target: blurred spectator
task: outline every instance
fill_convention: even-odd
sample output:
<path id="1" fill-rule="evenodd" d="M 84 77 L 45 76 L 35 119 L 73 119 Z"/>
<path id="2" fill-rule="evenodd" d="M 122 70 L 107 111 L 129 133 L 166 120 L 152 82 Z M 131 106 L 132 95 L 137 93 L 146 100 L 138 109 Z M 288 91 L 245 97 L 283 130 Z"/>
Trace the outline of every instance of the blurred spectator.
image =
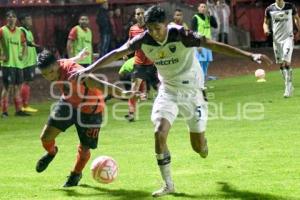
<path id="1" fill-rule="evenodd" d="M 23 59 L 22 61 L 24 66 L 23 71 L 24 82 L 21 87 L 21 92 L 22 102 L 23 104 L 22 111 L 29 112 L 37 112 L 38 110 L 33 108 L 29 106 L 30 94 L 31 91 L 30 84 L 34 79 L 35 74 L 35 70 L 37 63 L 37 50 L 36 48 L 40 49 L 39 45 L 35 44 L 34 35 L 33 37 L 32 28 L 33 26 L 32 19 L 31 15 L 27 14 L 24 14 L 19 17 L 21 24 L 21 29 L 23 32 L 26 40 L 27 46 L 27 53 Z"/>
<path id="2" fill-rule="evenodd" d="M 86 67 L 91 64 L 93 59 L 92 38 L 92 33 L 89 27 L 89 17 L 85 14 L 81 14 L 79 17 L 78 25 L 72 28 L 69 34 L 68 38 L 67 47 L 68 57 L 70 58 L 74 57 L 80 53 L 85 47 L 89 53 L 89 56 L 88 56 L 84 59 L 78 62 L 82 66 Z"/>
<path id="3" fill-rule="evenodd" d="M 184 22 L 183 21 L 183 12 L 182 10 L 177 8 L 174 13 L 173 20 L 174 21 L 169 24 L 174 24 L 179 25 L 185 27 L 183 28 L 187 30 L 189 29 L 188 25 Z"/>
<path id="4" fill-rule="evenodd" d="M 114 12 L 114 20 L 116 31 L 116 47 L 120 47 L 124 42 L 124 37 L 125 35 L 123 19 L 121 14 L 121 10 L 120 8 L 116 8 Z"/>
<path id="5" fill-rule="evenodd" d="M 111 41 L 112 29 L 110 22 L 108 10 L 108 3 L 109 2 L 105 1 L 101 4 L 96 17 L 96 21 L 98 25 L 99 29 L 100 37 L 100 42 L 99 49 L 100 57 L 101 57 L 107 53 L 109 49 Z"/>
<path id="6" fill-rule="evenodd" d="M 192 20 L 191 27 L 193 31 L 197 32 L 201 35 L 206 37 L 207 38 L 211 39 L 211 27 L 217 28 L 217 23 L 214 17 L 210 15 L 208 11 L 207 6 L 205 3 L 200 3 L 198 7 L 198 13 L 193 16 Z M 212 52 L 210 49 L 205 48 L 201 47 L 202 48 L 198 48 L 198 52 L 197 57 L 203 70 L 204 78 L 205 80 L 207 77 L 207 72 L 209 65 L 209 63 L 213 61 Z"/>
<path id="7" fill-rule="evenodd" d="M 114 12 L 113 10 L 109 10 L 109 16 L 110 22 L 112 29 L 112 35 L 110 48 L 113 49 L 115 49 L 116 45 L 116 27 L 114 17 Z"/>
<path id="8" fill-rule="evenodd" d="M 1 101 L 2 113 L 1 117 L 4 118 L 8 117 L 8 109 L 9 95 L 12 91 L 14 96 L 15 110 L 16 110 L 15 115 L 18 116 L 29 116 L 26 112 L 22 111 L 22 100 L 20 94 L 20 86 L 23 82 L 23 65 L 22 60 L 23 60 L 27 50 L 26 40 L 24 34 L 19 27 L 16 26 L 17 20 L 16 15 L 14 11 L 7 11 L 6 16 L 7 24 L 0 28 L 0 36 L 2 52 L 1 59 L 3 60 L 2 69 L 2 74 L 3 86 L 1 96 Z"/>
<path id="9" fill-rule="evenodd" d="M 218 26 L 216 28 L 212 27 L 211 31 L 212 35 L 212 39 L 216 41 L 218 41 L 219 37 L 220 29 L 219 23 L 220 25 L 220 21 L 217 9 L 216 0 L 207 0 L 207 5 L 208 11 L 210 14 L 211 15 L 215 17 L 216 21 Z"/>
<path id="10" fill-rule="evenodd" d="M 218 41 L 223 42 L 227 44 L 228 44 L 228 40 L 229 26 L 230 8 L 226 3 L 225 0 L 218 0 L 217 3 L 217 8 L 218 14 L 220 21 L 219 27 L 220 27 L 219 37 Z"/>

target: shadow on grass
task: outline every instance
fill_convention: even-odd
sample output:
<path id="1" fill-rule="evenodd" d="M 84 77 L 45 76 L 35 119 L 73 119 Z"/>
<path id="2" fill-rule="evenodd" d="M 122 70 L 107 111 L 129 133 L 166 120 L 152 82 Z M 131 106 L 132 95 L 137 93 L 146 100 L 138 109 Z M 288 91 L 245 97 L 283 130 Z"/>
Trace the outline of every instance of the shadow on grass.
<path id="1" fill-rule="evenodd" d="M 288 197 L 284 197 L 270 194 L 264 193 L 253 192 L 245 190 L 239 190 L 235 188 L 228 183 L 224 182 L 218 182 L 218 183 L 221 187 L 221 192 L 224 194 L 220 194 L 217 196 L 221 196 L 225 199 L 233 199 L 252 200 L 295 200 L 295 198 Z"/>
<path id="2" fill-rule="evenodd" d="M 90 189 L 94 190 L 95 192 L 90 193 L 90 192 L 85 193 L 77 191 L 76 187 L 72 188 L 64 188 L 56 189 L 56 191 L 61 191 L 65 192 L 66 195 L 70 197 L 86 198 L 90 197 L 97 196 L 101 199 L 101 196 L 107 196 L 116 197 L 120 199 L 121 200 L 127 200 L 131 199 L 135 200 L 142 199 L 150 196 L 149 192 L 137 190 L 116 189 L 111 189 L 98 187 L 92 186 L 85 184 L 83 184 L 78 186 L 78 187 Z"/>
<path id="3" fill-rule="evenodd" d="M 83 184 L 78 186 L 78 187 L 90 189 L 91 189 L 97 192 L 93 193 L 85 193 L 79 192 L 74 188 L 64 188 L 54 190 L 56 191 L 61 191 L 65 192 L 67 196 L 72 197 L 76 197 L 81 198 L 79 197 L 85 198 L 95 196 L 99 196 L 99 198 L 106 196 L 114 197 L 121 200 L 138 200 L 145 199 L 147 198 L 152 199 L 151 194 L 150 192 L 138 190 L 115 189 L 111 189 L 92 186 L 91 186 L 87 184 Z M 176 198 L 177 197 L 182 199 L 182 198 L 186 199 L 190 198 L 191 199 L 198 199 L 201 197 L 199 196 L 191 195 L 184 193 L 176 193 L 171 195 Z"/>

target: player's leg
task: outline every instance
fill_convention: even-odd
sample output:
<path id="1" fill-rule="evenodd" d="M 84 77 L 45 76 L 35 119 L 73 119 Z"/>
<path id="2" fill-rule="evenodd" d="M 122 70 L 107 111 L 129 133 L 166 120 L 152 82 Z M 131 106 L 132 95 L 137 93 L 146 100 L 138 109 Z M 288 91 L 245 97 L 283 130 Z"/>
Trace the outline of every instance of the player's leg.
<path id="1" fill-rule="evenodd" d="M 143 80 L 140 85 L 139 90 L 141 92 L 140 96 L 140 100 L 142 101 L 146 101 L 147 99 L 147 92 L 149 89 L 149 85 L 147 81 L 145 80 Z"/>
<path id="2" fill-rule="evenodd" d="M 275 59 L 277 64 L 280 64 L 280 69 L 284 82 L 285 87 L 283 96 L 285 97 L 289 97 L 289 73 L 291 73 L 289 68 L 286 67 L 286 63 L 284 57 L 284 49 L 288 54 L 287 49 L 288 48 L 284 48 L 284 42 L 279 43 L 277 42 L 273 42 L 273 47 Z"/>
<path id="3" fill-rule="evenodd" d="M 8 117 L 8 110 L 9 98 L 9 94 L 12 89 L 11 76 L 10 71 L 8 67 L 2 67 L 2 77 L 3 87 L 1 93 L 1 106 L 2 112 L 1 117 L 4 118 Z"/>
<path id="4" fill-rule="evenodd" d="M 183 103 L 179 106 L 180 112 L 185 118 L 189 129 L 191 146 L 195 152 L 199 153 L 202 158 L 206 158 L 208 154 L 208 151 L 207 140 L 205 136 L 206 124 L 207 124 L 208 110 L 205 94 L 204 92 L 198 91 L 195 92 L 193 91 L 190 92 L 197 95 L 195 96 L 191 96 L 190 98 L 186 98 L 186 101 L 182 101 Z"/>
<path id="5" fill-rule="evenodd" d="M 61 101 L 59 101 L 53 108 L 50 115 L 48 120 L 47 125 L 45 125 L 40 136 L 40 138 L 42 145 L 46 152 L 38 161 L 36 165 L 36 171 L 40 173 L 46 169 L 51 161 L 53 160 L 56 155 L 58 151 L 58 147 L 55 144 L 55 139 L 59 134 L 59 133 L 63 132 L 72 125 L 74 124 L 73 121 L 73 116 L 76 116 L 76 113 L 73 112 L 72 106 L 65 102 Z"/>
<path id="6" fill-rule="evenodd" d="M 164 180 L 165 184 L 162 188 L 152 193 L 152 196 L 157 197 L 176 192 L 175 191 L 174 186 L 171 175 L 171 155 L 167 145 L 167 140 L 168 134 L 172 124 L 176 118 L 178 113 L 178 109 L 176 103 L 164 93 L 159 93 L 154 103 L 151 118 L 155 126 L 155 149 L 157 161 L 160 171 L 163 180 Z"/>
<path id="7" fill-rule="evenodd" d="M 167 145 L 167 139 L 169 131 L 171 127 L 170 123 L 167 119 L 163 118 L 162 118 L 156 123 L 155 128 L 155 148 L 157 163 L 159 167 L 162 178 L 164 180 L 165 184 L 162 188 L 158 190 L 153 192 L 152 195 L 153 197 L 157 197 L 176 192 L 175 191 L 173 181 L 171 175 L 171 155 Z"/>
<path id="8" fill-rule="evenodd" d="M 22 110 L 22 111 L 29 112 L 37 112 L 38 110 L 29 106 L 30 95 L 31 91 L 30 84 L 33 80 L 35 75 L 35 66 L 31 66 L 23 69 L 24 82 L 23 83 L 21 86 L 21 92 L 20 92 L 22 100 L 23 105 Z"/>
<path id="9" fill-rule="evenodd" d="M 89 147 L 81 144 L 78 145 L 76 160 L 75 163 L 73 170 L 70 173 L 67 180 L 63 186 L 64 187 L 70 187 L 77 186 L 82 177 L 82 171 L 86 165 L 89 160 L 91 155 Z"/>
<path id="10" fill-rule="evenodd" d="M 16 113 L 15 111 L 15 116 L 29 116 L 31 115 L 26 112 L 22 111 L 22 99 L 20 93 L 20 85 L 14 85 L 13 88 L 12 92 L 13 90 L 14 101 L 15 107 Z"/>
<path id="11" fill-rule="evenodd" d="M 293 50 L 293 45 L 294 47 L 293 40 L 289 38 L 284 42 L 283 47 L 283 63 L 282 65 L 284 73 L 285 85 L 285 90 L 284 97 L 291 97 L 294 89 L 292 82 L 292 74 L 291 61 Z"/>
<path id="12" fill-rule="evenodd" d="M 124 116 L 129 122 L 133 122 L 134 120 L 134 115 L 136 111 L 136 109 L 137 99 L 135 98 L 132 98 L 128 99 L 128 114 Z M 140 86 L 143 80 L 139 78 L 134 78 L 132 81 L 131 86 L 131 90 L 134 91 L 139 91 Z"/>
<path id="13" fill-rule="evenodd" d="M 202 158 L 206 158 L 208 155 L 208 149 L 207 140 L 205 136 L 205 132 L 190 132 L 190 139 L 191 145 L 193 149 L 196 153 L 199 153 Z"/>
<path id="14" fill-rule="evenodd" d="M 23 74 L 23 70 L 18 68 L 13 68 L 13 93 L 15 108 L 16 112 L 15 113 L 16 116 L 29 116 L 31 115 L 27 113 L 23 111 L 22 110 L 22 99 L 20 94 L 20 90 L 21 86 L 24 81 Z"/>
<path id="15" fill-rule="evenodd" d="M 84 168 L 89 160 L 91 156 L 90 148 L 91 149 L 96 149 L 98 145 L 98 136 L 100 131 L 100 127 L 102 122 L 102 117 L 101 113 L 91 114 L 80 113 L 80 118 L 77 118 L 75 124 L 79 138 L 80 142 L 79 146 L 78 144 L 77 154 L 74 166 L 67 180 L 64 185 L 64 187 L 70 187 L 77 186 L 79 182 L 82 177 L 82 172 Z"/>
<path id="16" fill-rule="evenodd" d="M 40 136 L 41 142 L 43 147 L 46 151 L 46 155 L 45 153 L 38 161 L 36 165 L 36 171 L 39 172 L 39 173 L 44 171 L 57 154 L 58 150 L 57 146 L 55 146 L 55 138 L 60 134 L 58 133 L 63 132 L 59 129 L 50 125 L 45 125 Z"/>
<path id="17" fill-rule="evenodd" d="M 101 113 L 93 114 L 87 114 L 81 113 L 79 119 L 78 117 L 75 123 L 75 124 L 77 131 L 79 137 L 80 143 L 78 146 L 77 154 L 74 166 L 70 173 L 67 180 L 64 185 L 64 187 L 70 187 L 77 186 L 82 177 L 82 172 L 84 168 L 88 162 L 91 156 L 90 149 L 96 149 L 98 144 L 98 136 L 100 131 L 100 127 L 102 122 L 102 117 Z"/>
<path id="18" fill-rule="evenodd" d="M 139 91 L 140 87 L 141 84 L 144 79 L 145 73 L 145 67 L 138 65 L 134 65 L 134 71 L 132 74 L 132 81 L 131 90 L 135 91 Z M 128 101 L 129 111 L 127 115 L 125 115 L 125 117 L 129 122 L 133 122 L 134 120 L 134 114 L 136 110 L 136 106 L 137 100 L 136 98 L 130 98 Z"/>
<path id="19" fill-rule="evenodd" d="M 1 94 L 1 105 L 2 113 L 1 117 L 4 118 L 8 117 L 8 109 L 9 99 L 9 95 L 13 89 L 13 71 L 11 67 L 2 67 L 2 76 L 3 86 Z"/>

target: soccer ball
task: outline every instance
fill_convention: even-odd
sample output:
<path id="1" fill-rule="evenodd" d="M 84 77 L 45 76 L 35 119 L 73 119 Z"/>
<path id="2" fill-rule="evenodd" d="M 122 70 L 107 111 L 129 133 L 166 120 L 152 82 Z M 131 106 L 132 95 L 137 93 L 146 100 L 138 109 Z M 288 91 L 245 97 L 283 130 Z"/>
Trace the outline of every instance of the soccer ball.
<path id="1" fill-rule="evenodd" d="M 264 79 L 265 77 L 265 71 L 262 69 L 257 69 L 255 72 L 255 77 L 259 79 Z"/>
<path id="2" fill-rule="evenodd" d="M 108 156 L 100 156 L 93 160 L 92 164 L 91 165 L 91 171 L 93 179 L 100 183 L 104 183 L 107 184 L 112 182 L 116 179 L 118 172 L 118 168 L 117 164 L 115 160 Z"/>

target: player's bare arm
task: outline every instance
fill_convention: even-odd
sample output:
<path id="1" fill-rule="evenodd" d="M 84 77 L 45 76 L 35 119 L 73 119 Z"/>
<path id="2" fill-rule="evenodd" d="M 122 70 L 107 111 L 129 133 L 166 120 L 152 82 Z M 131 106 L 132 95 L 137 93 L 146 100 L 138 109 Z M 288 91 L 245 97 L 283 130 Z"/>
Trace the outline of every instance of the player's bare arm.
<path id="1" fill-rule="evenodd" d="M 268 66 L 272 64 L 272 62 L 270 58 L 263 54 L 256 54 L 246 51 L 240 49 L 223 43 L 217 42 L 213 40 L 205 38 L 203 38 L 201 44 L 201 45 L 210 49 L 216 52 L 227 55 L 235 57 L 247 58 L 259 63 L 261 63 L 265 66 Z"/>
<path id="2" fill-rule="evenodd" d="M 73 41 L 70 39 L 68 39 L 67 44 L 67 53 L 69 58 L 73 57 L 71 56 L 74 55 L 72 51 L 73 47 L 72 49 L 73 45 Z"/>
<path id="3" fill-rule="evenodd" d="M 127 55 L 133 53 L 133 52 L 129 47 L 129 42 L 127 42 L 121 47 L 112 51 L 101 58 L 88 67 L 78 72 L 81 73 L 90 73 L 96 70 L 101 68 L 106 65 L 112 63 L 112 62 L 122 58 Z"/>
<path id="4" fill-rule="evenodd" d="M 264 19 L 263 27 L 264 33 L 266 36 L 270 35 L 269 23 L 271 22 L 269 20 L 266 16 Z"/>
<path id="5" fill-rule="evenodd" d="M 297 14 L 293 16 L 294 21 L 298 31 L 296 37 L 298 39 L 300 39 L 300 18 L 298 14 Z"/>
<path id="6" fill-rule="evenodd" d="M 95 75 L 91 74 L 86 75 L 88 76 L 84 81 L 85 83 L 88 88 L 97 88 L 103 91 L 107 91 L 108 93 L 116 98 L 127 99 L 133 96 L 133 92 L 129 91 L 126 91 L 119 87 L 115 85 L 105 81 L 98 79 Z"/>

